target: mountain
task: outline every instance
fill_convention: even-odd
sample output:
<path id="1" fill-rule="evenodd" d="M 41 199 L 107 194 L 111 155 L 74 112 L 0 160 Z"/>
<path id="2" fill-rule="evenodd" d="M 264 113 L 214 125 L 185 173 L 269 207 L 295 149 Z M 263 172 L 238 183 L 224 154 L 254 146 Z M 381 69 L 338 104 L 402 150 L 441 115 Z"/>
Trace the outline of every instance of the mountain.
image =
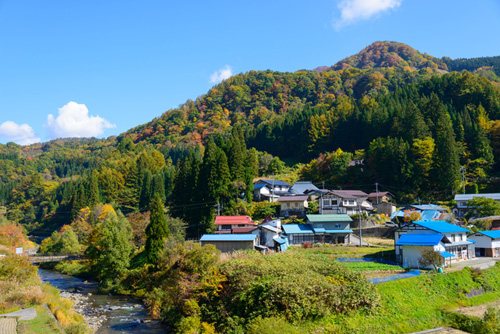
<path id="1" fill-rule="evenodd" d="M 331 67 L 331 70 L 343 70 L 351 68 L 365 69 L 378 68 L 389 68 L 393 67 L 403 69 L 421 70 L 419 69 L 427 68 L 438 71 L 447 72 L 448 70 L 447 64 L 442 60 L 420 52 L 405 44 L 396 42 L 382 42 L 378 41 L 373 43 L 361 51 L 357 54 L 339 61 L 335 65 Z"/>

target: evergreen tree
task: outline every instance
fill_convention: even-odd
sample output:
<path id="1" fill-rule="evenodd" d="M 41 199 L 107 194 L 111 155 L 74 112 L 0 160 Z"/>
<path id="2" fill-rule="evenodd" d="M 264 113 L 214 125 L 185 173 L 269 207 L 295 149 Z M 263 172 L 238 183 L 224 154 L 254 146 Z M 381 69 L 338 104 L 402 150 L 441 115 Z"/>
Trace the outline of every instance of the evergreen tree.
<path id="1" fill-rule="evenodd" d="M 163 203 L 165 202 L 165 192 L 163 174 L 162 174 L 158 172 L 153 176 L 152 185 L 152 193 L 154 194 L 158 194 L 160 197 Z"/>
<path id="2" fill-rule="evenodd" d="M 435 132 L 435 151 L 433 172 L 435 185 L 443 191 L 447 192 L 449 191 L 453 193 L 457 188 L 460 177 L 460 172 L 459 157 L 457 149 L 453 130 L 451 124 L 450 116 L 441 108 L 436 121 Z"/>
<path id="3" fill-rule="evenodd" d="M 145 211 L 149 210 L 149 203 L 150 203 L 153 196 L 152 185 L 152 178 L 151 174 L 148 169 L 143 173 L 143 178 L 141 190 L 141 195 L 140 199 L 139 204 L 140 211 Z"/>
<path id="4" fill-rule="evenodd" d="M 164 242 L 165 238 L 169 235 L 169 231 L 167 223 L 164 212 L 162 201 L 159 194 L 155 194 L 152 201 L 150 205 L 151 209 L 150 221 L 146 229 L 146 243 L 145 247 L 146 261 L 151 264 L 156 264 L 158 260 L 160 251 L 163 247 Z"/>
<path id="5" fill-rule="evenodd" d="M 85 190 L 83 184 L 80 184 L 80 185 L 77 191 L 74 195 L 72 199 L 71 214 L 71 218 L 73 219 L 77 216 L 79 211 L 84 208 L 86 207 L 86 203 L 85 199 L 86 197 Z"/>
<path id="6" fill-rule="evenodd" d="M 88 204 L 90 208 L 92 208 L 97 204 L 99 203 L 99 188 L 97 178 L 97 172 L 93 171 L 90 176 L 89 182 L 88 197 Z"/>

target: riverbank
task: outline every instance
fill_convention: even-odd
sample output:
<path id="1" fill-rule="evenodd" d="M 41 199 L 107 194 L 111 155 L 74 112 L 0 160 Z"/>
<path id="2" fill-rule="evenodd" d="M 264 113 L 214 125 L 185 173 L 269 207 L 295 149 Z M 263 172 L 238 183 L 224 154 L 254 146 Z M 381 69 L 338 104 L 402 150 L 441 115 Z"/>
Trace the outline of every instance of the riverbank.
<path id="1" fill-rule="evenodd" d="M 158 321 L 151 319 L 141 301 L 125 296 L 112 295 L 99 293 L 98 288 L 98 283 L 67 275 L 51 270 L 39 269 L 38 274 L 42 280 L 52 285 L 61 290 L 60 295 L 65 298 L 73 301 L 73 310 L 79 312 L 90 326 L 95 333 L 100 334 L 130 333 L 158 334 L 167 332 L 166 328 Z"/>

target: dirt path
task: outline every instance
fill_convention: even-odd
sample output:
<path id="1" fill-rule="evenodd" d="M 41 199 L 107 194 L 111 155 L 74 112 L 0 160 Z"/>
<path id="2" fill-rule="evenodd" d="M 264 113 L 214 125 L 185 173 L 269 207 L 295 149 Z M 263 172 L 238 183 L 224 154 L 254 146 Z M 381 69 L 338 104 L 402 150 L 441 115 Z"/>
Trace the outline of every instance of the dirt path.
<path id="1" fill-rule="evenodd" d="M 17 332 L 17 322 L 15 318 L 0 318 L 0 334 L 16 334 Z"/>
<path id="2" fill-rule="evenodd" d="M 491 306 L 497 309 L 500 308 L 500 301 L 496 301 L 489 303 L 475 306 L 467 307 L 460 308 L 453 311 L 455 312 L 466 315 L 471 316 L 473 316 L 481 318 L 483 317 L 488 307 Z"/>

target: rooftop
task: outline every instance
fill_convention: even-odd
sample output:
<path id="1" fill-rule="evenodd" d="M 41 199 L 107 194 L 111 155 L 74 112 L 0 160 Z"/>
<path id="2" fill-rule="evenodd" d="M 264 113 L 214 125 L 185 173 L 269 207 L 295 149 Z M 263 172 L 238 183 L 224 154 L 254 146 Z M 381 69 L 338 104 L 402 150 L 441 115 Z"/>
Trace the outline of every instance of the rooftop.
<path id="1" fill-rule="evenodd" d="M 313 234 L 314 232 L 310 224 L 285 224 L 281 226 L 283 230 L 286 234 Z"/>
<path id="2" fill-rule="evenodd" d="M 368 197 L 368 194 L 360 190 L 331 190 L 329 193 L 337 196 L 343 198 L 347 199 L 366 198 Z"/>
<path id="3" fill-rule="evenodd" d="M 280 196 L 278 199 L 279 202 L 303 202 L 308 200 L 309 196 L 307 195 L 298 195 L 294 196 Z"/>
<path id="4" fill-rule="evenodd" d="M 482 194 L 456 194 L 454 200 L 457 201 L 467 201 L 471 200 L 475 197 L 482 197 L 491 198 L 495 200 L 500 200 L 500 193 L 486 193 Z"/>
<path id="5" fill-rule="evenodd" d="M 434 246 L 439 244 L 444 237 L 444 235 L 438 234 L 403 234 L 396 243 L 396 246 L 401 246 L 405 245 L 414 246 Z"/>
<path id="6" fill-rule="evenodd" d="M 257 181 L 256 184 L 263 183 L 267 184 L 272 186 L 274 183 L 274 186 L 286 186 L 290 187 L 291 185 L 286 183 L 282 181 L 276 180 L 272 180 L 261 179 Z"/>
<path id="7" fill-rule="evenodd" d="M 249 227 L 236 227 L 232 229 L 232 233 L 241 234 L 249 233 L 257 229 L 257 227 L 255 226 L 251 226 Z"/>
<path id="8" fill-rule="evenodd" d="M 318 223 L 337 222 L 352 222 L 352 220 L 350 216 L 346 214 L 326 214 L 322 215 L 318 214 L 309 214 L 311 215 L 306 215 L 307 219 L 308 220 L 313 223 Z"/>
<path id="9" fill-rule="evenodd" d="M 297 194 L 303 194 L 308 190 L 318 190 L 318 188 L 310 181 L 298 181 L 291 187 L 291 191 Z"/>
<path id="10" fill-rule="evenodd" d="M 200 241 L 254 241 L 258 236 L 259 235 L 253 234 L 204 234 L 200 239 Z"/>
<path id="11" fill-rule="evenodd" d="M 217 216 L 215 219 L 215 225 L 243 225 L 241 224 L 248 225 L 256 225 L 256 223 L 252 221 L 251 217 L 247 216 Z"/>
<path id="12" fill-rule="evenodd" d="M 478 231 L 478 233 L 480 233 L 489 237 L 493 239 L 495 239 L 500 238 L 500 230 L 493 230 L 491 231 Z"/>
<path id="13" fill-rule="evenodd" d="M 471 231 L 467 229 L 453 224 L 451 224 L 445 221 L 415 221 L 411 223 L 427 228 L 438 233 L 443 233 L 464 232 L 469 232 Z"/>

